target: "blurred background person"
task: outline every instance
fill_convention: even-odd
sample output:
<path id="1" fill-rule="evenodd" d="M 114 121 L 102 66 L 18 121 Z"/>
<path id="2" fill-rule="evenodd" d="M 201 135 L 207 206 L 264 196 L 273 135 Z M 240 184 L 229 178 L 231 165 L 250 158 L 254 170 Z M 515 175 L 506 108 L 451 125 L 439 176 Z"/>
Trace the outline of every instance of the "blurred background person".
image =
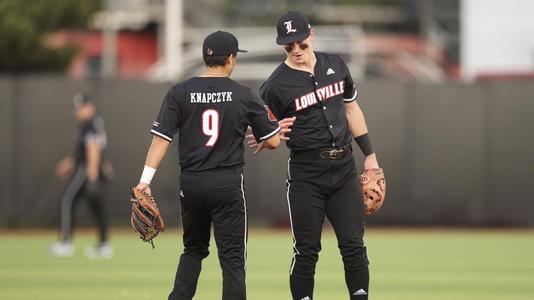
<path id="1" fill-rule="evenodd" d="M 74 252 L 74 247 L 72 243 L 75 214 L 75 208 L 80 199 L 86 199 L 97 226 L 99 238 L 96 246 L 87 248 L 85 254 L 91 258 L 110 258 L 114 252 L 108 241 L 108 224 L 105 206 L 102 195 L 103 187 L 106 177 L 103 167 L 103 155 L 107 142 L 107 137 L 102 118 L 96 114 L 96 108 L 94 103 L 86 94 L 78 94 L 73 97 L 74 115 L 79 125 L 77 133 L 74 154 L 68 155 L 57 163 L 56 174 L 61 180 L 73 173 L 61 199 L 60 210 L 60 237 L 58 242 L 49 247 L 50 253 L 55 256 L 72 256 Z"/>

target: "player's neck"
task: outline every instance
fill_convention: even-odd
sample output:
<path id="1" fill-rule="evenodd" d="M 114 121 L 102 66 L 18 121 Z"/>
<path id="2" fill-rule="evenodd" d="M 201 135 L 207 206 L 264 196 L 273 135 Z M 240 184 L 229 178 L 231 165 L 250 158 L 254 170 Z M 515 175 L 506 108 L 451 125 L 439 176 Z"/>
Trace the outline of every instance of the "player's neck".
<path id="1" fill-rule="evenodd" d="M 209 67 L 199 76 L 202 77 L 229 77 L 231 73 L 226 67 Z"/>
<path id="2" fill-rule="evenodd" d="M 285 59 L 285 64 L 289 66 L 290 68 L 299 70 L 311 73 L 312 74 L 314 73 L 314 69 L 316 62 L 316 58 L 315 54 L 312 49 L 310 53 L 309 58 L 304 61 L 301 63 L 296 63 L 292 61 L 289 57 Z"/>

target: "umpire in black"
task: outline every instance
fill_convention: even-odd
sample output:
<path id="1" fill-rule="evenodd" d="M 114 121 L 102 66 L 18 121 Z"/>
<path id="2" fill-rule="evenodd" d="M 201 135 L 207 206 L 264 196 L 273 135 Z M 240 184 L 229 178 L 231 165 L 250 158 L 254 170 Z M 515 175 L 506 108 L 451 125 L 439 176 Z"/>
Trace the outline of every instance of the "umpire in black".
<path id="1" fill-rule="evenodd" d="M 378 168 L 377 159 L 371 146 L 363 114 L 356 101 L 357 91 L 345 62 L 337 55 L 313 51 L 314 32 L 306 18 L 298 12 L 289 12 L 278 18 L 276 43 L 284 47 L 287 57 L 260 88 L 260 95 L 278 119 L 296 117 L 287 145 L 291 152 L 288 160 L 287 199 L 293 237 L 293 258 L 290 268 L 290 288 L 294 300 L 313 300 L 315 266 L 321 249 L 321 233 L 325 216 L 329 219 L 335 232 L 344 264 L 346 285 L 351 299 L 368 299 L 369 271 L 365 244 L 363 240 L 364 230 L 364 205 L 352 153 L 351 141 L 353 136 L 366 156 L 364 168 Z M 258 152 L 262 146 L 249 141 Z"/>
<path id="2" fill-rule="evenodd" d="M 146 160 L 144 170 L 137 188 L 150 193 L 149 185 L 175 134 L 179 136 L 179 157 L 181 169 L 180 184 L 180 200 L 183 230 L 184 250 L 179 262 L 173 289 L 168 299 L 179 300 L 192 299 L 195 294 L 202 261 L 208 254 L 211 223 L 214 227 L 214 234 L 223 275 L 223 300 L 246 300 L 247 211 L 244 189 L 243 167 L 244 139 L 247 127 L 251 126 L 257 142 L 270 149 L 276 148 L 280 142 L 279 134 L 280 128 L 276 119 L 270 117 L 268 109 L 260 98 L 249 89 L 228 78 L 236 65 L 237 52 L 246 52 L 239 49 L 237 38 L 228 32 L 218 31 L 206 36 L 203 45 L 203 57 L 206 67 L 204 74 L 173 86 L 165 97 L 158 116 L 150 131 L 154 135 Z"/>

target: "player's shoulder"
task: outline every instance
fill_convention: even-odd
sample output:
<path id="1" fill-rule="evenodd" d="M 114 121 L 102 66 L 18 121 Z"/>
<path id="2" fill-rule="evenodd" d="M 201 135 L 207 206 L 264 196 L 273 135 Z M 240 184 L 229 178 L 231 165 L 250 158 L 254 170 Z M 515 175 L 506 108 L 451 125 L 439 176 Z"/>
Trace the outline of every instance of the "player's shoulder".
<path id="1" fill-rule="evenodd" d="M 180 99 L 184 98 L 186 92 L 187 86 L 189 80 L 187 80 L 175 84 L 171 86 L 168 90 L 166 94 L 166 101 L 180 102 Z"/>
<path id="2" fill-rule="evenodd" d="M 248 96 L 252 93 L 252 89 L 230 78 L 228 78 L 228 83 L 229 87 L 239 94 L 239 95 Z"/>
<path id="3" fill-rule="evenodd" d="M 273 90 L 276 89 L 285 83 L 287 83 L 291 76 L 287 71 L 289 69 L 285 63 L 281 63 L 262 84 L 260 88 L 260 93 Z"/>
<path id="4" fill-rule="evenodd" d="M 175 91 L 196 90 L 212 89 L 214 88 L 218 89 L 222 88 L 231 90 L 235 93 L 239 93 L 242 92 L 247 93 L 251 89 L 226 76 L 222 78 L 218 77 L 193 77 L 183 82 L 175 85 Z"/>
<path id="5" fill-rule="evenodd" d="M 173 95 L 175 96 L 180 94 L 184 92 L 188 83 L 191 79 L 185 81 L 177 83 L 170 87 L 168 93 Z"/>
<path id="6" fill-rule="evenodd" d="M 236 99 L 245 107 L 248 107 L 252 102 L 256 102 L 259 98 L 258 94 L 249 87 L 245 86 L 240 83 L 234 81 L 235 86 L 234 87 L 234 93 L 236 93 L 237 94 L 233 97 Z"/>
<path id="7" fill-rule="evenodd" d="M 345 63 L 343 59 L 339 54 L 322 52 L 315 52 L 317 60 L 323 62 L 325 62 L 330 65 L 345 65 Z"/>
<path id="8" fill-rule="evenodd" d="M 103 131 L 104 129 L 104 122 L 103 118 L 98 115 L 95 115 L 95 116 L 88 120 L 82 123 L 82 131 L 84 134 L 96 131 Z"/>
<path id="9" fill-rule="evenodd" d="M 283 61 L 271 74 L 264 83 L 264 85 L 272 85 L 274 86 L 279 84 L 283 82 L 287 79 L 288 73 L 286 72 L 289 68 L 287 66 Z"/>

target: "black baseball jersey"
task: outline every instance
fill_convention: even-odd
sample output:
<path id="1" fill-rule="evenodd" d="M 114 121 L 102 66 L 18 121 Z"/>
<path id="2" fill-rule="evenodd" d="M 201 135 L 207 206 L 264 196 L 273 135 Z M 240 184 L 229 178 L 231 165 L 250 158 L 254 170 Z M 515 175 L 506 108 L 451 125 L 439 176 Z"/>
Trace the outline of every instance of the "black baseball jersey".
<path id="1" fill-rule="evenodd" d="M 249 89 L 226 77 L 194 77 L 171 88 L 165 97 L 158 116 L 151 129 L 151 133 L 171 142 L 175 134 L 179 132 L 179 157 L 182 170 L 195 171 L 203 171 L 221 167 L 244 165 L 244 147 L 243 142 L 247 127 L 251 125 L 254 135 L 258 142 L 270 138 L 280 130 L 276 119 L 261 99 Z"/>
<path id="2" fill-rule="evenodd" d="M 349 71 L 343 60 L 337 55 L 315 52 L 316 62 L 313 74 L 303 71 L 294 69 L 283 63 L 274 71 L 260 89 L 260 95 L 270 108 L 278 119 L 296 116 L 296 120 L 289 135 L 290 139 L 287 144 L 291 151 L 296 151 L 337 147 L 341 147 L 350 143 L 352 139 L 348 126 L 343 103 L 354 101 L 357 95 L 357 91 Z"/>
<path id="3" fill-rule="evenodd" d="M 107 137 L 104 125 L 104 122 L 102 118 L 98 116 L 94 116 L 94 117 L 88 120 L 81 122 L 78 130 L 77 137 L 75 155 L 76 162 L 79 164 L 86 162 L 86 147 L 88 143 L 92 142 L 96 142 L 100 144 L 102 151 L 105 149 L 107 142 Z"/>

